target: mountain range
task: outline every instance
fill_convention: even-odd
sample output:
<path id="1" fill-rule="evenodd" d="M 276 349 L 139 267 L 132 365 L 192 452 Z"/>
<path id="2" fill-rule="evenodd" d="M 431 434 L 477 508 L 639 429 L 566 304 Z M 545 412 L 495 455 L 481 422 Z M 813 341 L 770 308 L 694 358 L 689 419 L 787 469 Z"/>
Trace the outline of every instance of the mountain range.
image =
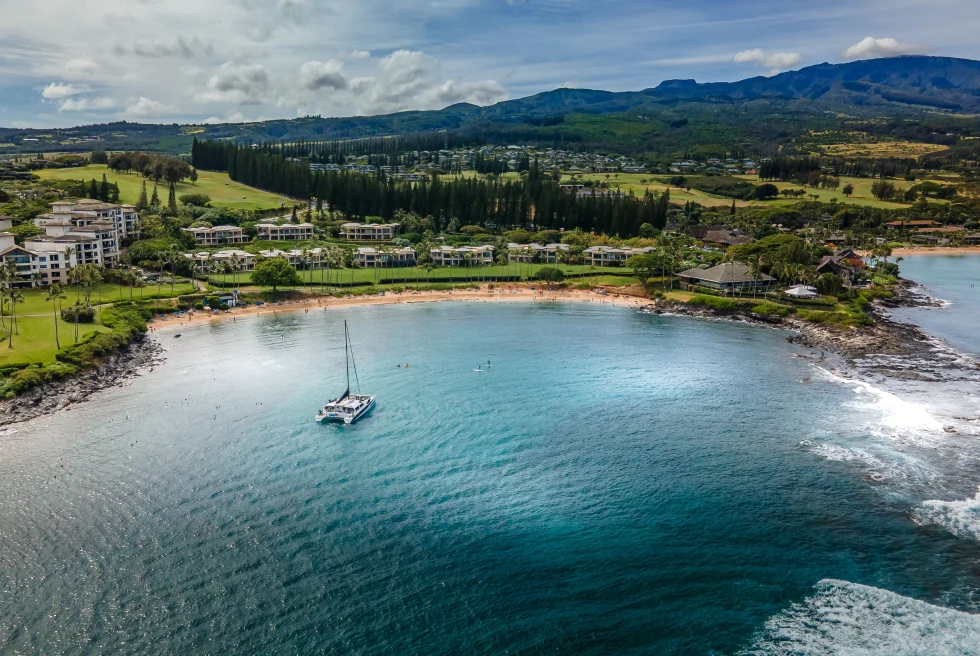
<path id="1" fill-rule="evenodd" d="M 980 136 L 980 61 L 944 57 L 908 56 L 835 64 L 824 63 L 767 77 L 761 76 L 730 83 L 698 83 L 693 80 L 669 80 L 643 91 L 625 92 L 562 88 L 484 107 L 461 103 L 433 111 L 413 111 L 377 116 L 338 118 L 311 117 L 250 123 L 191 126 L 142 124 L 123 122 L 51 130 L 0 129 L 0 152 L 71 151 L 143 149 L 186 154 L 193 137 L 255 141 L 280 140 L 333 140 L 442 131 L 463 131 L 478 142 L 534 141 L 552 143 L 580 143 L 587 146 L 642 153 L 674 154 L 694 148 L 730 148 L 734 143 L 763 148 L 790 141 L 809 131 L 861 129 L 873 124 L 880 133 L 883 118 L 888 118 L 896 137 L 948 141 L 947 132 L 962 136 Z"/>

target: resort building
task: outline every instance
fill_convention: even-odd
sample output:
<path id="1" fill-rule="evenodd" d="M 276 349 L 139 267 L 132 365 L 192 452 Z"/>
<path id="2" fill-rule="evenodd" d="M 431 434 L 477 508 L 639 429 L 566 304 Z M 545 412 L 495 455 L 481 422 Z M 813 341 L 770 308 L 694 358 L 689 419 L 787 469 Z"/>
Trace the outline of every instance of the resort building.
<path id="1" fill-rule="evenodd" d="M 365 268 L 384 267 L 390 266 L 395 267 L 402 267 L 415 266 L 417 262 L 417 254 L 415 250 L 409 247 L 393 249 L 378 249 L 371 247 L 359 247 L 355 253 L 355 261 L 359 267 Z"/>
<path id="2" fill-rule="evenodd" d="M 13 226 L 12 222 L 12 218 L 8 216 L 0 214 L 0 231 L 5 231 L 11 229 Z"/>
<path id="3" fill-rule="evenodd" d="M 327 252 L 325 249 L 317 248 L 310 249 L 295 249 L 287 251 L 276 249 L 263 250 L 258 253 L 264 259 L 279 258 L 287 260 L 289 264 L 298 269 L 312 269 L 323 268 L 324 259 L 320 256 Z"/>
<path id="4" fill-rule="evenodd" d="M 195 244 L 199 246 L 210 246 L 226 244 L 237 244 L 246 243 L 250 240 L 243 232 L 241 227 L 224 225 L 222 226 L 207 227 L 185 228 L 183 231 L 193 235 L 195 240 Z"/>
<path id="5" fill-rule="evenodd" d="M 314 225 L 310 223 L 290 224 L 285 224 L 281 225 L 266 223 L 260 223 L 255 225 L 258 240 L 282 241 L 289 240 L 307 240 L 314 238 Z"/>
<path id="6" fill-rule="evenodd" d="M 776 280 L 772 277 L 762 273 L 753 274 L 746 264 L 734 262 L 729 262 L 707 269 L 694 268 L 677 274 L 680 280 L 681 288 L 686 290 L 695 287 L 703 287 L 727 293 L 731 293 L 756 290 L 761 291 L 768 291 Z"/>
<path id="7" fill-rule="evenodd" d="M 602 246 L 596 246 L 586 249 L 583 253 L 584 263 L 591 266 L 623 266 L 629 258 L 638 255 L 643 255 L 648 254 L 655 249 L 649 247 L 641 248 L 617 248 Z"/>
<path id="8" fill-rule="evenodd" d="M 399 224 L 395 223 L 387 224 L 378 224 L 346 223 L 341 226 L 341 235 L 348 240 L 362 241 L 379 240 L 391 240 L 397 235 Z"/>
<path id="9" fill-rule="evenodd" d="M 97 222 L 111 224 L 116 232 L 116 242 L 128 239 L 135 239 L 139 237 L 138 225 L 139 221 L 136 209 L 130 205 L 118 205 L 91 199 L 57 201 L 52 203 L 52 212 L 38 217 L 34 223 L 39 227 L 44 228 L 46 224 L 70 224 L 77 227 L 81 227 Z"/>
<path id="10" fill-rule="evenodd" d="M 256 261 L 256 255 L 241 250 L 229 249 L 212 253 L 204 252 L 193 254 L 184 254 L 188 259 L 192 260 L 194 268 L 199 271 L 210 273 L 222 273 L 226 272 L 233 273 L 236 267 L 238 272 L 252 272 Z"/>
<path id="11" fill-rule="evenodd" d="M 5 265 L 12 263 L 16 268 L 17 278 L 7 284 L 8 287 L 17 288 L 30 288 L 36 285 L 34 274 L 39 273 L 39 258 L 37 254 L 15 244 L 15 237 L 12 233 L 0 233 L 0 264 Z"/>
<path id="12" fill-rule="evenodd" d="M 67 284 L 69 280 L 68 275 L 71 269 L 82 263 L 101 264 L 101 244 L 96 238 L 79 235 L 64 235 L 59 237 L 39 236 L 29 239 L 25 243 L 25 249 L 37 256 L 38 264 L 38 271 L 43 277 L 42 284 L 50 284 L 56 282 Z"/>
<path id="13" fill-rule="evenodd" d="M 494 248 L 490 246 L 479 246 L 475 247 L 462 247 L 458 248 L 446 247 L 433 248 L 430 252 L 433 265 L 438 266 L 460 266 L 483 265 L 492 265 L 494 261 Z"/>
<path id="14" fill-rule="evenodd" d="M 529 263 L 535 262 L 550 263 L 557 263 L 557 253 L 561 251 L 567 254 L 570 249 L 570 245 L 557 243 L 543 245 L 536 243 L 524 244 L 508 243 L 508 262 Z"/>

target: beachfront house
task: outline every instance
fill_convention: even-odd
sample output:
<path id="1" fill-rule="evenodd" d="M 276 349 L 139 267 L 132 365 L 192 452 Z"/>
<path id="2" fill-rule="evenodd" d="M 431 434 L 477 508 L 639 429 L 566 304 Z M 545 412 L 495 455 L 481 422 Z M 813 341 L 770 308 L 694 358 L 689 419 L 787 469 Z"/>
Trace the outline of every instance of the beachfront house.
<path id="1" fill-rule="evenodd" d="M 236 226 L 220 225 L 222 226 L 185 228 L 183 231 L 193 235 L 197 246 L 209 246 L 231 244 L 239 244 L 248 242 L 249 238 L 244 234 L 242 228 Z"/>
<path id="2" fill-rule="evenodd" d="M 449 247 L 439 247 L 431 249 L 430 253 L 433 265 L 438 266 L 453 266 L 492 265 L 494 260 L 494 247 L 488 246 L 464 247 L 455 248 Z"/>
<path id="3" fill-rule="evenodd" d="M 746 264 L 734 262 L 729 262 L 706 269 L 695 268 L 677 274 L 681 288 L 685 290 L 698 287 L 702 287 L 726 293 L 732 293 L 748 291 L 769 291 L 775 282 L 774 278 L 760 272 L 754 274 Z"/>
<path id="4" fill-rule="evenodd" d="M 399 224 L 395 223 L 383 224 L 370 223 L 366 224 L 362 223 L 346 223 L 341 226 L 340 232 L 345 239 L 355 241 L 374 241 L 391 240 L 397 235 Z"/>
<path id="5" fill-rule="evenodd" d="M 415 266 L 417 262 L 417 252 L 412 248 L 408 247 L 387 249 L 370 247 L 359 247 L 355 253 L 355 261 L 360 268 L 389 267 L 402 267 Z"/>
<path id="6" fill-rule="evenodd" d="M 290 224 L 279 225 L 270 223 L 258 223 L 254 226 L 257 232 L 257 239 L 271 241 L 300 240 L 308 240 L 314 238 L 314 225 L 310 223 Z"/>

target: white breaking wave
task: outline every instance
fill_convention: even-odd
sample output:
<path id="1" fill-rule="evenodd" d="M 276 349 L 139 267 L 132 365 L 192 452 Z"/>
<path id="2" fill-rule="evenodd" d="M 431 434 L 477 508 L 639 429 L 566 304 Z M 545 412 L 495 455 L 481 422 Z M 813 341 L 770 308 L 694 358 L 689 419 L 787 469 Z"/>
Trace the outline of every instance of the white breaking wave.
<path id="1" fill-rule="evenodd" d="M 980 489 L 977 494 L 972 498 L 959 501 L 949 501 L 929 500 L 922 503 L 913 513 L 913 519 L 920 524 L 933 524 L 943 528 L 956 536 L 980 541 Z"/>
<path id="2" fill-rule="evenodd" d="M 926 603 L 877 588 L 830 579 L 817 583 L 815 595 L 771 618 L 756 637 L 752 646 L 738 653 L 742 656 L 941 656 L 947 655 L 980 656 L 980 616 Z"/>

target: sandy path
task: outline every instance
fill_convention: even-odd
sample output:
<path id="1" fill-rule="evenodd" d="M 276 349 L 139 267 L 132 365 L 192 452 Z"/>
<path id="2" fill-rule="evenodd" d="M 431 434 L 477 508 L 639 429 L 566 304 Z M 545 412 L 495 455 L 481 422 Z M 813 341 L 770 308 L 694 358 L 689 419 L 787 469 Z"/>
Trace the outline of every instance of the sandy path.
<path id="1" fill-rule="evenodd" d="M 178 328 L 218 321 L 226 321 L 242 317 L 319 309 L 342 309 L 355 306 L 440 302 L 573 302 L 607 304 L 623 307 L 640 307 L 650 304 L 648 300 L 630 296 L 610 294 L 604 295 L 580 290 L 532 291 L 526 288 L 516 287 L 489 289 L 485 286 L 477 290 L 457 290 L 450 292 L 419 292 L 387 293 L 383 296 L 364 296 L 345 298 L 313 297 L 297 301 L 234 309 L 216 314 L 199 311 L 180 317 L 165 315 L 149 322 L 150 332 L 171 331 Z"/>

